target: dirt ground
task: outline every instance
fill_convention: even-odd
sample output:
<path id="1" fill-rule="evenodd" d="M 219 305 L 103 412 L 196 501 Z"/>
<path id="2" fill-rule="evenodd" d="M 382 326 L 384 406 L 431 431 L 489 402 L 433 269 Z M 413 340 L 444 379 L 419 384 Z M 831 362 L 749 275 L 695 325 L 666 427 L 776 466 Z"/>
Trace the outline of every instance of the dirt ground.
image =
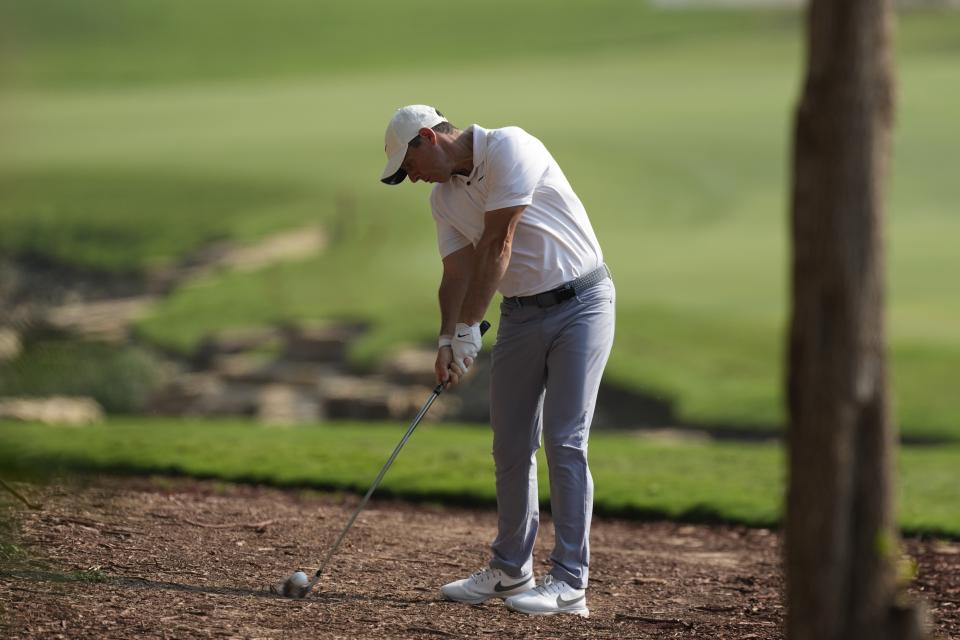
<path id="1" fill-rule="evenodd" d="M 755 640 L 782 638 L 783 611 L 779 535 L 771 530 L 596 519 L 593 527 L 589 619 L 567 616 L 535 618 L 509 612 L 499 600 L 474 607 L 440 600 L 438 586 L 482 567 L 496 526 L 494 512 L 374 500 L 360 517 L 315 594 L 301 601 L 270 595 L 265 589 L 301 566 L 312 572 L 358 502 L 357 496 L 322 494 L 188 480 L 89 478 L 45 486 L 15 485 L 43 509 L 30 511 L 0 491 L 0 636 L 12 638 L 265 638 L 296 637 L 327 638 L 695 638 Z M 919 566 L 913 591 L 927 600 L 940 638 L 960 638 L 960 543 L 933 540 L 907 540 L 907 549 Z M 537 573 L 545 573 L 553 528 L 545 517 L 536 553 Z"/>

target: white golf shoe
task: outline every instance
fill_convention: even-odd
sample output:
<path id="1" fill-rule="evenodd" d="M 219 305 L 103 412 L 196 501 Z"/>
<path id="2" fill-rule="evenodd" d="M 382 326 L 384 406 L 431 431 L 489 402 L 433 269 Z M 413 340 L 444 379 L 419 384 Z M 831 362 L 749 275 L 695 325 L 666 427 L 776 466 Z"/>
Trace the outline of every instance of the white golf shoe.
<path id="1" fill-rule="evenodd" d="M 501 570 L 487 567 L 478 571 L 469 577 L 449 583 L 441 587 L 441 592 L 444 597 L 454 601 L 472 604 L 478 604 L 495 597 L 504 598 L 529 590 L 534 584 L 533 575 L 528 574 L 516 579 L 509 576 Z"/>
<path id="2" fill-rule="evenodd" d="M 511 610 L 531 615 L 575 614 L 584 617 L 589 617 L 589 611 L 586 605 L 585 589 L 575 589 L 563 581 L 555 579 L 552 575 L 547 575 L 542 584 L 520 594 L 509 597 L 505 601 L 505 605 Z"/>

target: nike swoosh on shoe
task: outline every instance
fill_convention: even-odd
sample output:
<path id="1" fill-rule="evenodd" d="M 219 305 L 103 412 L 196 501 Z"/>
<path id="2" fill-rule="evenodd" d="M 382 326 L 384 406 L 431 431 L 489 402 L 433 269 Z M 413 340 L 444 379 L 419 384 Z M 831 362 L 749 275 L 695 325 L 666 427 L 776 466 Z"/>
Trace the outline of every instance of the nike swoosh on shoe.
<path id="1" fill-rule="evenodd" d="M 558 595 L 556 599 L 557 607 L 561 608 L 569 606 L 576 604 L 585 600 L 585 594 L 573 600 L 568 601 L 563 599 L 562 595 Z"/>
<path id="2" fill-rule="evenodd" d="M 529 582 L 529 576 L 527 579 L 518 582 L 510 586 L 503 586 L 502 581 L 498 581 L 498 582 L 494 587 L 495 592 L 503 592 L 512 590 Z"/>

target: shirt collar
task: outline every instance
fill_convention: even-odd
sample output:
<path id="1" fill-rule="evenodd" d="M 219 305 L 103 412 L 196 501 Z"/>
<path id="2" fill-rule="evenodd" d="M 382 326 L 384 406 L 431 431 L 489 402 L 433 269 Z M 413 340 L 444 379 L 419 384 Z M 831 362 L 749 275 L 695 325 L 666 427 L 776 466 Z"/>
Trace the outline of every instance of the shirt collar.
<path id="1" fill-rule="evenodd" d="M 487 137 L 488 131 L 476 124 L 472 124 L 466 129 L 473 135 L 473 168 L 470 174 L 466 176 L 458 175 L 453 177 L 464 183 L 472 182 L 475 178 L 479 176 L 486 157 L 487 147 Z"/>
<path id="2" fill-rule="evenodd" d="M 478 173 L 484 162 L 486 157 L 487 145 L 487 130 L 474 123 L 471 127 L 473 131 L 473 162 L 474 168 L 471 174 L 471 178 L 475 177 Z"/>

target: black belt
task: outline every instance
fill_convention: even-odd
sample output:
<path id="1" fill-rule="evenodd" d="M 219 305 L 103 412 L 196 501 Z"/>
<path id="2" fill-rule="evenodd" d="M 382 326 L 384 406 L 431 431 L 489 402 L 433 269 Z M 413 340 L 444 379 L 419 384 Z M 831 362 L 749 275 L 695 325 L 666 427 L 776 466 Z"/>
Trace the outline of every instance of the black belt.
<path id="1" fill-rule="evenodd" d="M 534 295 L 518 297 L 503 297 L 504 302 L 521 306 L 536 306 L 544 308 L 558 304 L 572 298 L 581 292 L 601 282 L 612 275 L 605 264 L 590 272 L 554 289 Z"/>

